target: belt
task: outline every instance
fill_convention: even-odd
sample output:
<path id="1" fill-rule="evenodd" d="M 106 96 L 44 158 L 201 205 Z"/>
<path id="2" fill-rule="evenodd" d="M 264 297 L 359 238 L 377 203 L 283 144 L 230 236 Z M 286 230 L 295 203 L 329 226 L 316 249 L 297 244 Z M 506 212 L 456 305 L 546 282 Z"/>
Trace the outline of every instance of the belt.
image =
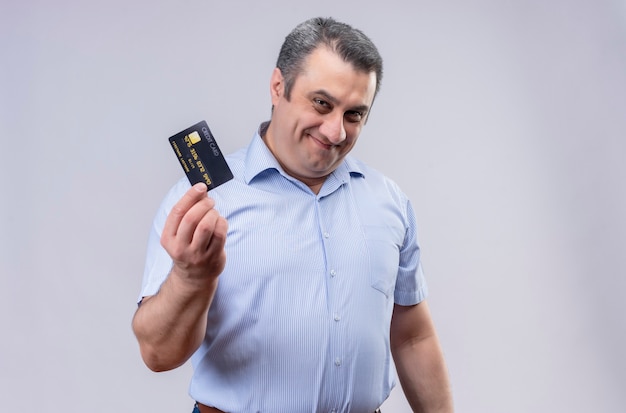
<path id="1" fill-rule="evenodd" d="M 197 406 L 200 413 L 226 413 L 216 408 L 204 405 L 200 403 L 196 403 L 196 407 Z M 381 409 L 375 409 L 377 410 L 373 413 L 381 413 Z"/>

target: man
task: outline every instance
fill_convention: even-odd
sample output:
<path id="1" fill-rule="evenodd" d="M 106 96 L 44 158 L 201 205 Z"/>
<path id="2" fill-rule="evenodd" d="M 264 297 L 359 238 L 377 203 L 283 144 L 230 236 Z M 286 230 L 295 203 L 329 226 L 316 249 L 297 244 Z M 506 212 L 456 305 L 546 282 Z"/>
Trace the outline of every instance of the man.
<path id="1" fill-rule="evenodd" d="M 425 299 L 426 288 L 422 273 L 413 211 L 404 194 L 387 178 L 348 155 L 368 117 L 382 77 L 382 61 L 374 45 L 362 32 L 328 18 L 302 22 L 285 40 L 270 81 L 272 114 L 270 122 L 262 124 L 249 146 L 227 158 L 235 178 L 207 194 L 204 183 L 190 187 L 185 178 L 172 188 L 156 217 L 150 239 L 140 305 L 132 322 L 144 362 L 155 372 L 176 368 L 191 358 L 194 369 L 190 390 L 198 412 L 374 412 L 388 396 L 394 384 L 391 354 L 407 399 L 415 412 L 452 412 L 452 403 L 445 364 Z"/>

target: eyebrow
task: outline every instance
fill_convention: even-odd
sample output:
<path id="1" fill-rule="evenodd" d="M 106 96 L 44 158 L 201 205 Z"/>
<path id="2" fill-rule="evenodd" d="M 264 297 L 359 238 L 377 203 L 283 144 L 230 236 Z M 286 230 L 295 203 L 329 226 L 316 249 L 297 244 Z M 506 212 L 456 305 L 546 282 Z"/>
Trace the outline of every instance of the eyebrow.
<path id="1" fill-rule="evenodd" d="M 326 100 L 330 101 L 332 104 L 337 105 L 339 102 L 339 100 L 323 89 L 318 89 L 320 90 L 313 91 L 312 94 L 315 94 L 323 96 Z M 369 108 L 369 106 L 365 105 L 357 105 L 357 106 L 350 108 L 350 110 L 355 111 L 366 113 L 368 112 Z"/>

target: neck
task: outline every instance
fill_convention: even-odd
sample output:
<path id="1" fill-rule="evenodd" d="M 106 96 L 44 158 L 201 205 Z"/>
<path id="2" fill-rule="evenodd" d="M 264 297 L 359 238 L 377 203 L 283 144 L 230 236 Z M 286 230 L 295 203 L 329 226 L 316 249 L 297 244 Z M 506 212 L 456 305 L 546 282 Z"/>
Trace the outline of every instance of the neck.
<path id="1" fill-rule="evenodd" d="M 294 173 L 289 169 L 285 165 L 276 155 L 272 147 L 268 142 L 267 136 L 269 131 L 267 129 L 260 135 L 265 144 L 281 167 L 285 172 L 287 174 L 303 183 L 309 187 L 313 193 L 317 195 L 321 189 L 327 177 L 328 176 L 316 177 L 312 178 L 300 176 Z"/>

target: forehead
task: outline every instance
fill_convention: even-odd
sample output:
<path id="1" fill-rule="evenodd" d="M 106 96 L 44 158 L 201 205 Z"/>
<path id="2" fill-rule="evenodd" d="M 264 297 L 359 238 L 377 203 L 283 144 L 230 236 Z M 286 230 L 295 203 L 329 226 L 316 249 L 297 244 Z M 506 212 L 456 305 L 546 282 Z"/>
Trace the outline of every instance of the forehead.
<path id="1" fill-rule="evenodd" d="M 361 104 L 371 105 L 376 90 L 376 75 L 374 71 L 368 72 L 356 69 L 353 64 L 345 61 L 335 52 L 325 46 L 321 46 L 314 50 L 305 60 L 301 71 L 295 80 L 294 87 L 305 93 L 312 90 L 325 90 L 334 95 L 349 96 L 353 99 L 359 99 Z"/>

